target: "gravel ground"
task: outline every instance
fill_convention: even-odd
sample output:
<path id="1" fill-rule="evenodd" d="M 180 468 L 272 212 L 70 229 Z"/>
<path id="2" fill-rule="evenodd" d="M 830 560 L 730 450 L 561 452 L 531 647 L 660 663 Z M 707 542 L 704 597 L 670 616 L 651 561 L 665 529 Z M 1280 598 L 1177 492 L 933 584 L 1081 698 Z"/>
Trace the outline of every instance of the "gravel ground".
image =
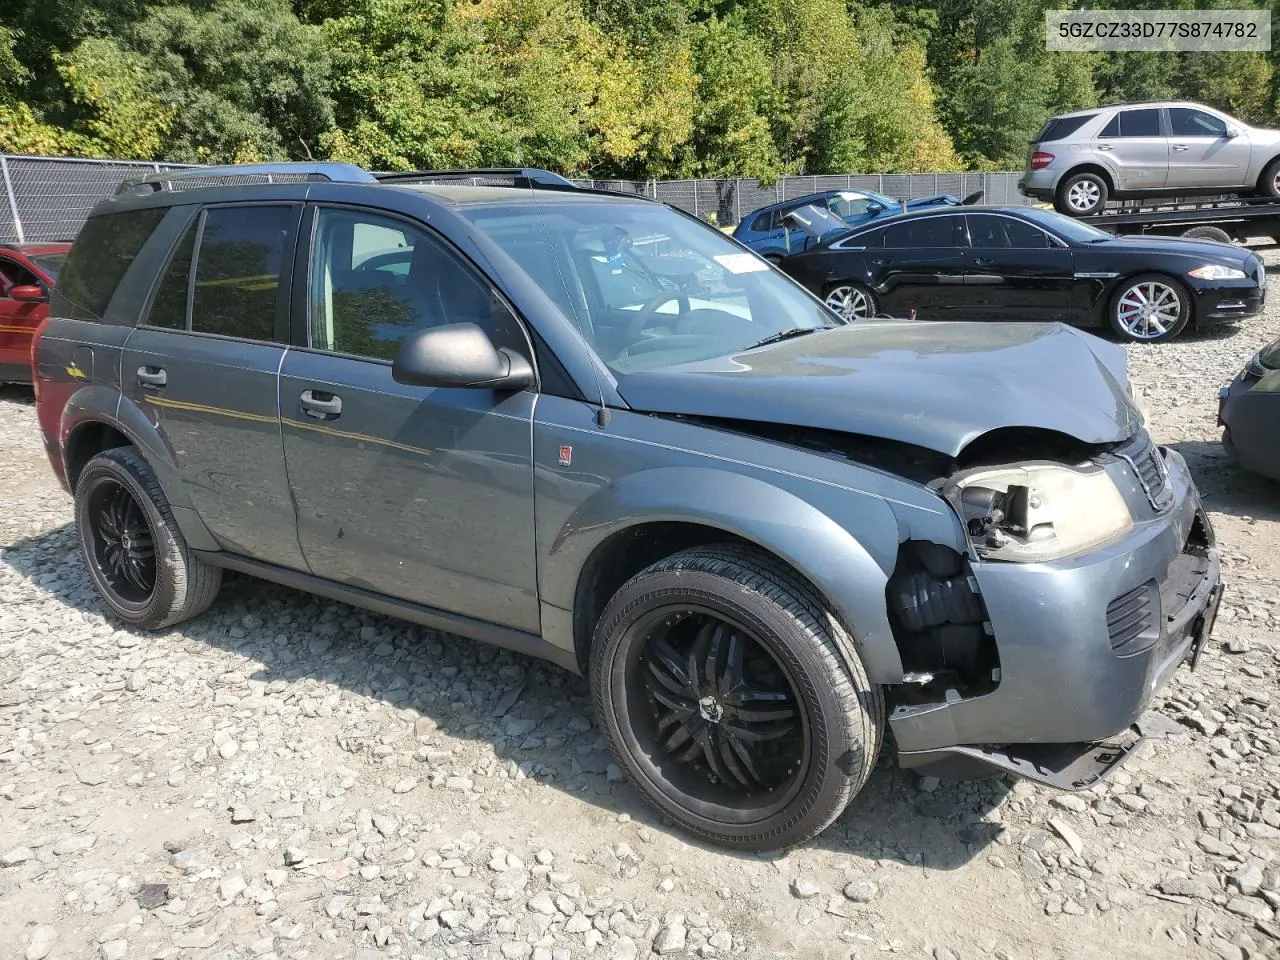
<path id="1" fill-rule="evenodd" d="M 1205 494 L 1225 557 L 1226 598 L 1214 641 L 1194 677 L 1183 669 L 1147 726 L 1152 737 L 1120 774 L 1088 794 L 1070 795 L 1004 780 L 941 783 L 897 770 L 889 756 L 841 820 L 812 843 L 785 856 L 737 856 L 693 843 L 661 821 L 620 780 L 592 723 L 584 682 L 549 666 L 257 581 L 230 577 L 214 610 L 182 628 L 151 635 L 124 630 L 104 615 L 75 551 L 70 500 L 51 478 L 28 393 L 11 388 L 0 395 L 0 622 L 0 958 L 531 958 L 740 957 L 1124 958 L 1280 957 L 1280 753 L 1273 630 L 1280 615 L 1280 487 L 1242 474 L 1224 458 L 1214 421 L 1217 393 L 1256 348 L 1280 333 L 1280 290 L 1268 315 L 1216 334 L 1130 351 L 1134 378 L 1154 413 L 1153 433 L 1186 455 Z"/>

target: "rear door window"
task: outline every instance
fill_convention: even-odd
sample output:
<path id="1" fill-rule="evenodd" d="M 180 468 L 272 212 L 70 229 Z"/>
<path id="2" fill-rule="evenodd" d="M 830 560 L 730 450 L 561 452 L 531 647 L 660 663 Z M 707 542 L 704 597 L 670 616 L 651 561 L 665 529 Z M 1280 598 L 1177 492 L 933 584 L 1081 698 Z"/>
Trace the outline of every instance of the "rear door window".
<path id="1" fill-rule="evenodd" d="M 955 216 L 937 216 L 917 219 L 898 223 L 886 229 L 884 246 L 891 248 L 938 248 L 959 246 L 958 230 L 963 224 L 962 218 Z"/>
<path id="2" fill-rule="evenodd" d="M 275 341 L 281 270 L 285 261 L 287 244 L 298 214 L 298 206 L 277 204 L 218 207 L 207 209 L 198 241 L 190 314 L 192 331 L 258 341 Z"/>
<path id="3" fill-rule="evenodd" d="M 119 283 L 135 257 L 169 210 L 163 206 L 92 217 L 85 223 L 73 244 L 55 290 L 65 316 L 77 319 L 102 319 Z"/>
<path id="4" fill-rule="evenodd" d="M 1122 111 L 1112 118 L 1100 135 L 1102 138 L 1161 137 L 1159 110 L 1153 108 Z"/>
<path id="5" fill-rule="evenodd" d="M 1050 245 L 1047 235 L 1041 230 L 1033 226 L 1008 217 L 992 215 L 969 215 L 968 220 L 971 247 L 986 249 L 1047 249 Z"/>

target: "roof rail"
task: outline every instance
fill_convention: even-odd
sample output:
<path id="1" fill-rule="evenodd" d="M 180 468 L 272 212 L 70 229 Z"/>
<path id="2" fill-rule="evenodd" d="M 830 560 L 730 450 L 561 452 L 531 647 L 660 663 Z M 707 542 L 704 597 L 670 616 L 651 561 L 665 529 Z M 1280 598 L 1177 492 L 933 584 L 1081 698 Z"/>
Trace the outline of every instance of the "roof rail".
<path id="1" fill-rule="evenodd" d="M 248 164 L 196 167 L 157 172 L 141 178 L 127 180 L 120 184 L 114 195 L 118 197 L 124 194 L 144 195 L 174 189 L 174 182 L 253 176 L 265 177 L 268 183 L 276 182 L 274 178 L 285 177 L 351 183 L 376 183 L 376 178 L 366 170 L 352 164 L 331 162 L 282 162 L 278 163 Z"/>
<path id="2" fill-rule="evenodd" d="M 485 180 L 510 178 L 514 187 L 536 189 L 579 189 L 570 180 L 556 173 L 540 168 L 513 167 L 509 168 L 473 168 L 381 173 L 374 175 L 379 182 L 403 182 L 408 183 L 438 180 Z"/>

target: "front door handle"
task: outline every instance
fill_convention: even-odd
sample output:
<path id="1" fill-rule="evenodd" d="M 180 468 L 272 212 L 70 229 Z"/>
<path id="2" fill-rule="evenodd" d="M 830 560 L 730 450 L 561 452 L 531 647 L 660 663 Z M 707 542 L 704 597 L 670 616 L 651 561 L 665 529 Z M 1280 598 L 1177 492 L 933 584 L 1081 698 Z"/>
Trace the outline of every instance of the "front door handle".
<path id="1" fill-rule="evenodd" d="M 986 266 L 990 265 L 994 262 L 992 258 L 979 257 L 974 259 L 974 264 L 980 266 Z"/>
<path id="2" fill-rule="evenodd" d="M 335 419 L 341 414 L 342 404 L 341 398 L 333 394 L 322 391 L 305 390 L 300 397 L 301 405 L 305 413 L 318 419 Z"/>
<path id="3" fill-rule="evenodd" d="M 1187 151 L 1190 148 L 1186 145 L 1174 145 L 1172 149 L 1177 152 Z"/>
<path id="4" fill-rule="evenodd" d="M 144 388 L 157 388 L 167 385 L 167 373 L 163 368 L 151 366 L 143 366 L 138 368 L 136 375 L 138 383 Z"/>
<path id="5" fill-rule="evenodd" d="M 885 265 L 891 262 L 889 258 L 874 258 L 871 262 L 877 265 Z"/>
<path id="6" fill-rule="evenodd" d="M 1101 151 L 1109 151 L 1113 149 L 1113 145 L 1107 144 L 1097 144 L 1097 149 Z"/>

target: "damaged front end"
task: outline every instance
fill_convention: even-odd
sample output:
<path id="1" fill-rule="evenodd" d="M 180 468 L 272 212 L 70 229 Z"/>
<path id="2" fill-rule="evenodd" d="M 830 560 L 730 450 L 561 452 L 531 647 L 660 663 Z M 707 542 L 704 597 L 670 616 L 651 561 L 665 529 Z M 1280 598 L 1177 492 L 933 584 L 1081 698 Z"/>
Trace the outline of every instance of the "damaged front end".
<path id="1" fill-rule="evenodd" d="M 1084 449 L 1067 442 L 1046 459 L 1047 446 L 1020 442 L 1014 450 L 997 443 L 957 461 L 955 471 L 928 484 L 949 504 L 962 525 L 967 543 L 962 551 L 923 541 L 905 541 L 885 591 L 891 624 L 904 666 L 903 683 L 891 691 L 891 722 L 902 765 L 945 776 L 964 777 L 1008 772 L 1063 789 L 1086 789 L 1125 761 L 1140 742 L 1139 718 L 1179 665 L 1195 657 L 1211 631 L 1221 591 L 1219 562 L 1212 530 L 1183 460 L 1176 452 L 1156 447 L 1141 428 L 1127 441 Z M 1040 459 L 1014 459 L 1039 447 Z"/>

